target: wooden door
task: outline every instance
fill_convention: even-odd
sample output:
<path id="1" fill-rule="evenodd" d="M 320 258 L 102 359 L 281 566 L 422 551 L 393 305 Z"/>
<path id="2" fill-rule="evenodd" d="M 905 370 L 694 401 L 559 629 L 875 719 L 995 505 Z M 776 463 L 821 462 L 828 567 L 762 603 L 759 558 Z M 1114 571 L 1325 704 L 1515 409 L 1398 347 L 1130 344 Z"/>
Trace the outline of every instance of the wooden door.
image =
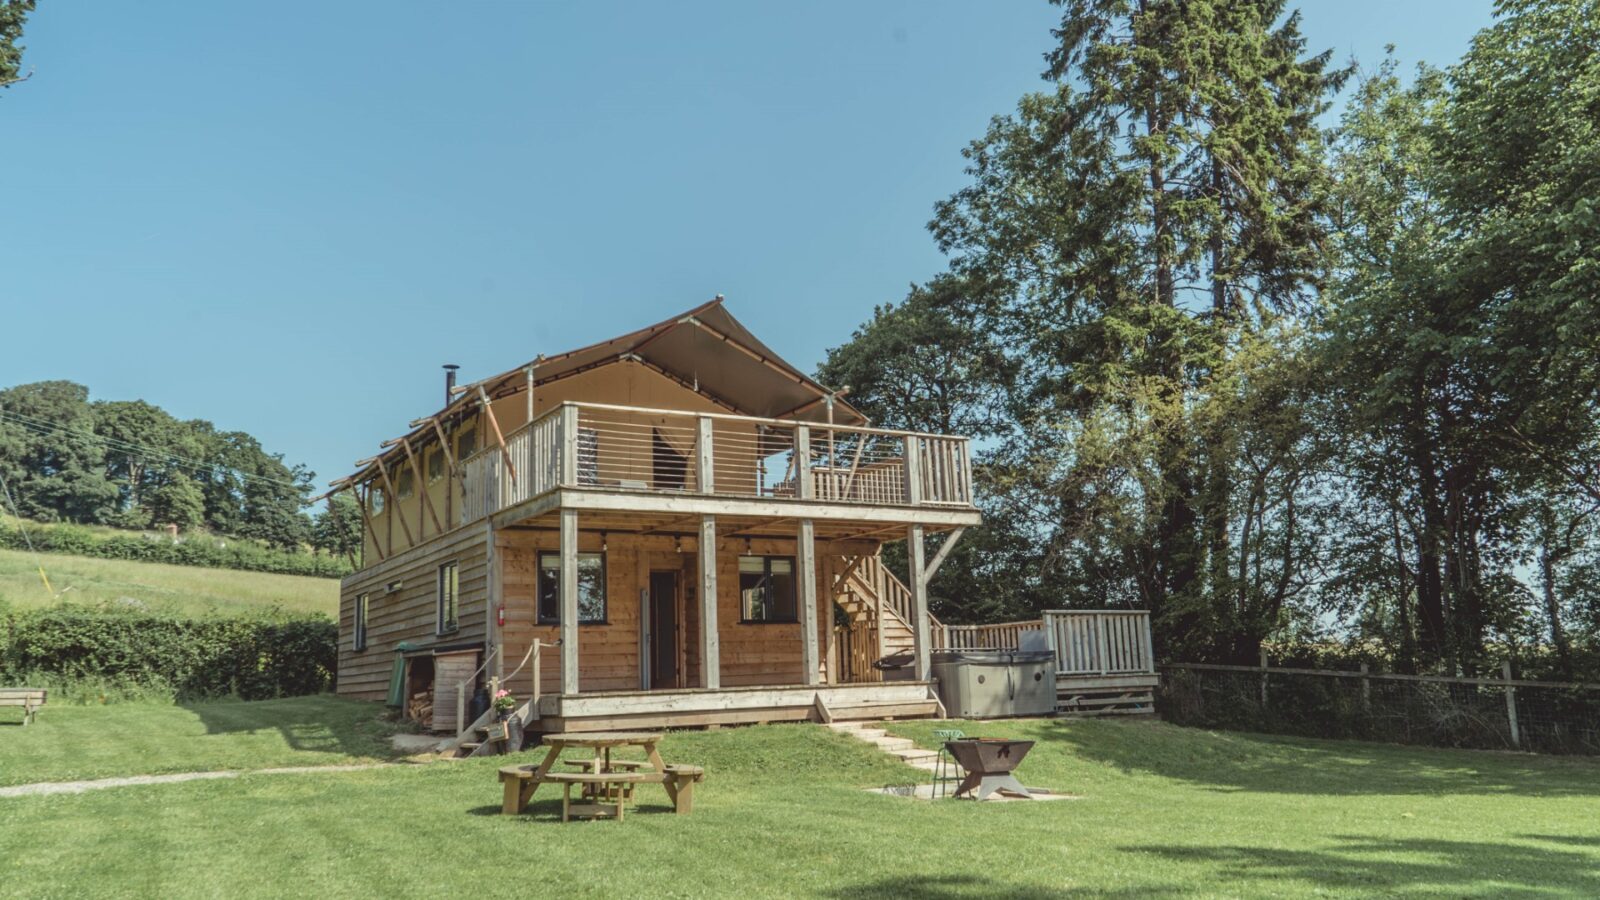
<path id="1" fill-rule="evenodd" d="M 678 589 L 679 573 L 675 571 L 651 571 L 649 583 L 649 689 L 679 688 L 677 633 L 678 629 Z"/>

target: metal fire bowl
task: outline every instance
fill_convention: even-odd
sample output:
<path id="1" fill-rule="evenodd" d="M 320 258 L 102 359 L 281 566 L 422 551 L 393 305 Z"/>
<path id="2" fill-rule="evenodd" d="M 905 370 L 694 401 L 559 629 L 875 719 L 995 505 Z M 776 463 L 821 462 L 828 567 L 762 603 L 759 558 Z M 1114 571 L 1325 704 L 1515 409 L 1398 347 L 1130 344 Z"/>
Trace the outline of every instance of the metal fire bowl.
<path id="1" fill-rule="evenodd" d="M 1005 774 L 1013 771 L 1032 748 L 1035 741 L 994 739 L 961 739 L 945 742 L 945 748 L 966 772 L 979 775 Z"/>

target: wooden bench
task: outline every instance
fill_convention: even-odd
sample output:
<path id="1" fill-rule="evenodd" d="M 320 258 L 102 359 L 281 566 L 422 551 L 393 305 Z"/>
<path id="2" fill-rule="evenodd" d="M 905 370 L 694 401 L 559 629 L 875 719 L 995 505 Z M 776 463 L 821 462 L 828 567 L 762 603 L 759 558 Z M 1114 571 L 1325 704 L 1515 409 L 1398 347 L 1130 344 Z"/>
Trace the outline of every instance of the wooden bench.
<path id="1" fill-rule="evenodd" d="M 562 812 L 562 822 L 568 822 L 573 814 L 595 818 L 613 816 L 619 821 L 623 820 L 626 802 L 621 796 L 618 785 L 628 785 L 652 781 L 654 774 L 614 772 L 549 772 L 544 777 L 544 781 L 561 784 L 563 789 Z M 594 786 L 594 794 L 592 802 L 573 804 L 571 793 L 574 785 Z"/>
<path id="2" fill-rule="evenodd" d="M 693 785 L 704 780 L 704 770 L 701 766 L 687 765 L 667 765 L 664 772 L 659 776 L 674 804 L 676 814 L 684 815 L 692 812 L 693 802 Z"/>
<path id="3" fill-rule="evenodd" d="M 32 722 L 38 709 L 45 704 L 47 693 L 46 689 L 16 688 L 0 688 L 0 707 L 21 707 L 23 711 L 22 725 L 26 726 Z"/>
<path id="4" fill-rule="evenodd" d="M 591 759 L 564 760 L 564 764 L 585 772 L 595 772 L 599 767 L 608 766 L 605 771 L 616 772 L 633 772 L 650 765 L 643 761 L 628 761 L 614 760 L 607 763 Z M 603 799 L 610 801 L 620 800 L 632 801 L 634 784 L 630 782 L 622 782 L 611 785 L 585 784 L 584 794 L 585 798 L 596 798 L 602 793 L 609 793 Z M 614 792 L 605 792 L 603 789 L 609 787 L 615 788 Z"/>
<path id="5" fill-rule="evenodd" d="M 570 785 L 577 784 L 594 789 L 590 792 L 597 797 L 604 795 L 609 799 L 613 787 L 620 793 L 626 788 L 629 796 L 634 785 L 656 783 L 664 785 L 678 815 L 692 813 L 694 785 L 704 780 L 705 773 L 702 767 L 690 765 L 667 765 L 663 772 L 641 772 L 637 771 L 597 773 L 591 771 L 569 772 L 548 772 L 536 781 L 537 766 L 515 765 L 500 768 L 497 773 L 504 790 L 502 813 L 507 814 L 521 814 L 525 809 L 538 782 L 563 783 L 563 821 L 567 820 L 570 813 Z M 621 819 L 621 799 L 603 805 L 617 805 L 616 816 Z M 585 761 L 585 768 L 592 768 L 592 763 Z"/>

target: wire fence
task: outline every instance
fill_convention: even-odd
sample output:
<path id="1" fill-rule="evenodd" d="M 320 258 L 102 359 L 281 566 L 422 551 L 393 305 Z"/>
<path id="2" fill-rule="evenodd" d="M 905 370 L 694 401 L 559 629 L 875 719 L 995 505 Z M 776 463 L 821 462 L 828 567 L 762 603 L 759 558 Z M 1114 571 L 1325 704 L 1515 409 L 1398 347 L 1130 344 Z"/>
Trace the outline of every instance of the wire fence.
<path id="1" fill-rule="evenodd" d="M 1544 753 L 1600 754 L 1600 685 L 1534 682 L 1509 679 L 1393 675 L 1367 672 L 1198 664 L 1164 665 L 1159 707 L 1165 719 L 1184 725 L 1333 738 L 1348 738 L 1445 747 L 1525 750 Z"/>

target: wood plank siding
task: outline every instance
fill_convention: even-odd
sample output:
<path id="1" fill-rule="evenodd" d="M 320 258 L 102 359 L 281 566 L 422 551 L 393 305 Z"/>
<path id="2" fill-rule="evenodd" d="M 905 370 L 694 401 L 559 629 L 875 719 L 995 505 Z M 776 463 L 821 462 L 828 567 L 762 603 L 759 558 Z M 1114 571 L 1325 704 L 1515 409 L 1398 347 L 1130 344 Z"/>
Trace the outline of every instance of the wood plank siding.
<path id="1" fill-rule="evenodd" d="M 698 586 L 696 540 L 689 536 L 609 534 L 604 537 L 607 580 L 607 621 L 603 624 L 582 624 L 579 628 L 579 689 L 583 692 L 643 689 L 641 617 L 651 572 L 671 571 L 678 574 L 677 616 L 678 682 L 670 687 L 693 688 L 701 683 L 698 603 L 690 601 Z M 804 682 L 798 623 L 741 623 L 738 559 L 747 552 L 744 538 L 732 538 L 718 541 L 718 633 L 721 645 L 721 673 L 723 686 L 790 685 Z M 558 533 L 546 530 L 516 530 L 497 533 L 497 557 L 501 560 L 506 621 L 504 629 L 504 672 L 509 675 L 526 656 L 531 639 L 553 644 L 559 637 L 557 625 L 537 623 L 537 562 L 539 554 L 558 552 Z M 749 541 L 749 555 L 796 557 L 795 540 L 762 538 Z M 541 687 L 545 694 L 559 691 L 559 652 L 542 651 Z M 832 620 L 832 598 L 823 592 L 823 565 L 821 553 L 817 565 L 819 634 Z M 601 552 L 602 534 L 590 531 L 581 531 L 579 553 Z M 524 669 L 508 686 L 519 698 L 531 690 L 531 670 Z"/>
<path id="2" fill-rule="evenodd" d="M 341 586 L 339 663 L 337 692 L 342 696 L 371 700 L 384 700 L 393 664 L 395 644 L 401 641 L 483 642 L 486 638 L 487 580 L 487 528 L 480 527 L 461 529 L 343 579 Z M 458 563 L 458 630 L 446 636 L 436 636 L 439 566 L 452 561 Z M 353 648 L 355 601 L 362 593 L 368 596 L 367 647 L 359 652 Z M 391 594 L 389 585 L 399 585 Z"/>

